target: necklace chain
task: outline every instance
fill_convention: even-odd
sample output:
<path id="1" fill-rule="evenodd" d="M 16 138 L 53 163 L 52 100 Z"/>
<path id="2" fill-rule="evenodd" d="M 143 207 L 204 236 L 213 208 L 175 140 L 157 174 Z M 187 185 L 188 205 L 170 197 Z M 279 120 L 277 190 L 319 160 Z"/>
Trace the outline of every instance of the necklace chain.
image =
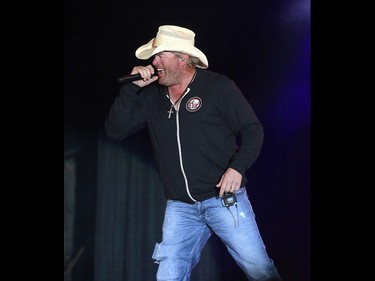
<path id="1" fill-rule="evenodd" d="M 189 85 L 190 87 L 190 85 L 194 80 L 196 76 L 197 72 L 196 70 L 191 80 L 187 86 L 185 90 L 181 96 L 173 103 L 172 104 L 169 111 L 167 111 L 168 115 L 168 119 L 170 119 L 171 115 L 173 113 L 173 109 L 174 107 L 177 112 L 178 110 L 178 104 L 183 97 L 190 91 Z M 168 98 L 170 99 L 169 91 L 168 94 Z M 175 107 L 177 104 L 177 108 Z M 168 91 L 168 87 L 167 90 Z"/>

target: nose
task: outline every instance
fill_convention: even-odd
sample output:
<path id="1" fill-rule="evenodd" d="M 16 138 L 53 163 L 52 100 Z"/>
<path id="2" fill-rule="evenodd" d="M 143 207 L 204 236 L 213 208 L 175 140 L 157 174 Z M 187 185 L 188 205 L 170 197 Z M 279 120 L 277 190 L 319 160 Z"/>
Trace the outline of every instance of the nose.
<path id="1" fill-rule="evenodd" d="M 159 59 L 158 60 L 158 56 L 154 56 L 153 61 L 152 59 L 152 64 L 155 65 Z"/>

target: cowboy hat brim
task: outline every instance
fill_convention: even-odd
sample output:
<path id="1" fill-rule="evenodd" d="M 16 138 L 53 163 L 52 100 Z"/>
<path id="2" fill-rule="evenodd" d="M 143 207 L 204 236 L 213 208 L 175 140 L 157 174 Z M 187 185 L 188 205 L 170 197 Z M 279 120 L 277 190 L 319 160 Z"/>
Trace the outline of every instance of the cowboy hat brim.
<path id="1" fill-rule="evenodd" d="M 148 59 L 154 55 L 164 51 L 175 51 L 183 53 L 199 58 L 199 62 L 197 66 L 201 68 L 208 68 L 208 62 L 207 58 L 204 53 L 194 46 L 190 44 L 184 44 L 180 42 L 167 42 L 156 47 L 154 46 L 154 42 L 155 38 L 152 38 L 147 44 L 143 45 L 136 50 L 135 54 L 138 59 L 144 60 Z"/>

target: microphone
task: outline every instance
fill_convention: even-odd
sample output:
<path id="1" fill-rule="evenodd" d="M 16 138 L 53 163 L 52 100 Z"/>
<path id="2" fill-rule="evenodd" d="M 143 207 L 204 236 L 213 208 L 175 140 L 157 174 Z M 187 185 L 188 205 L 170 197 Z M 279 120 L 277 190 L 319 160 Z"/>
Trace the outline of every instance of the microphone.
<path id="1" fill-rule="evenodd" d="M 122 84 L 131 82 L 135 81 L 143 79 L 142 78 L 140 74 L 134 74 L 132 75 L 126 75 L 119 78 L 118 79 L 118 83 Z M 156 75 L 156 73 L 151 76 L 152 77 Z"/>

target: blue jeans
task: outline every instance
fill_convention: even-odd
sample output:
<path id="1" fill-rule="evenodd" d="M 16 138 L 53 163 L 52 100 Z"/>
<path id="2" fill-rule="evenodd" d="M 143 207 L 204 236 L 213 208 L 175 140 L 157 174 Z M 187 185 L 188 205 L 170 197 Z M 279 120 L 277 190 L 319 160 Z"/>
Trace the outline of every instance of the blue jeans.
<path id="1" fill-rule="evenodd" d="M 214 197 L 201 202 L 191 204 L 168 199 L 166 208 L 163 226 L 163 242 L 156 244 L 152 257 L 159 265 L 156 277 L 158 281 L 190 281 L 191 271 L 198 263 L 203 249 L 213 232 L 221 239 L 236 262 L 246 275 L 249 281 L 277 281 L 281 279 L 272 259 L 269 258 L 257 226 L 254 213 L 245 188 L 243 186 L 236 194 L 238 204 L 228 207 L 224 206 L 222 198 Z"/>

